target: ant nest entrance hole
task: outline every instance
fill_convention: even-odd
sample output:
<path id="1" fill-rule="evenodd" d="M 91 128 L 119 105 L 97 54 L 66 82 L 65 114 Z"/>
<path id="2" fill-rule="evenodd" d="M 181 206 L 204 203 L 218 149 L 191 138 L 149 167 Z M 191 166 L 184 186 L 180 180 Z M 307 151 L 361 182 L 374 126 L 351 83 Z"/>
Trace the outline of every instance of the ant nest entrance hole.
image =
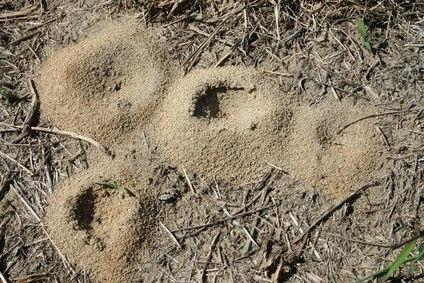
<path id="1" fill-rule="evenodd" d="M 95 203 L 96 197 L 94 193 L 92 188 L 85 191 L 77 197 L 71 211 L 71 216 L 75 221 L 78 229 L 87 231 L 92 229 L 92 224 L 94 219 L 95 211 Z"/>
<path id="2" fill-rule="evenodd" d="M 209 119 L 214 119 L 225 118 L 238 111 L 242 101 L 249 99 L 248 95 L 253 90 L 249 90 L 243 87 L 237 87 L 229 86 L 225 84 L 214 86 L 209 85 L 196 93 L 194 97 L 192 116 L 200 119 L 204 118 Z"/>

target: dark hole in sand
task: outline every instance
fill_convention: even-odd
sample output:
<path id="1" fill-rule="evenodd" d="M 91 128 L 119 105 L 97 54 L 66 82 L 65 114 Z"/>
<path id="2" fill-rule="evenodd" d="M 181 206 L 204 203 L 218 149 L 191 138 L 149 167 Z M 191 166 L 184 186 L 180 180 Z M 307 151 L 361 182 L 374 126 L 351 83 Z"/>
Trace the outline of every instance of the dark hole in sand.
<path id="1" fill-rule="evenodd" d="M 193 116 L 199 118 L 221 118 L 225 117 L 225 113 L 222 112 L 220 106 L 221 99 L 226 95 L 228 95 L 228 91 L 236 91 L 244 88 L 230 88 L 223 86 L 217 87 L 209 87 L 203 94 L 199 95 L 195 102 L 195 106 Z"/>
<path id="2" fill-rule="evenodd" d="M 80 229 L 87 230 L 91 229 L 91 224 L 94 218 L 94 210 L 95 196 L 91 188 L 85 192 L 80 195 L 76 201 L 72 209 L 73 218 L 76 220 L 77 224 Z"/>

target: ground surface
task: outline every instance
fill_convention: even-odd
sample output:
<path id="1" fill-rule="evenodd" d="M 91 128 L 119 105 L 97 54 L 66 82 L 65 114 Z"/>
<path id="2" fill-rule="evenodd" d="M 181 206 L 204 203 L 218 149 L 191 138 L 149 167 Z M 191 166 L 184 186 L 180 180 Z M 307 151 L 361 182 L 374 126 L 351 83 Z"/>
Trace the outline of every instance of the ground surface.
<path id="1" fill-rule="evenodd" d="M 244 282 L 351 282 L 385 268 L 397 256 L 403 243 L 423 230 L 424 162 L 424 4 L 420 1 L 365 1 L 283 1 L 144 1 L 0 1 L 0 68 L 1 78 L 0 139 L 0 272 L 7 282 L 62 281 L 93 282 L 126 279 L 147 282 L 189 282 L 193 281 Z M 326 184 L 308 175 L 309 170 L 317 171 L 314 160 L 305 158 L 301 166 L 277 168 L 273 163 L 256 179 L 246 184 L 223 182 L 215 169 L 216 182 L 206 180 L 192 168 L 176 167 L 160 158 L 160 143 L 147 131 L 139 133 L 145 148 L 133 150 L 130 142 L 120 148 L 125 160 L 133 160 L 128 167 L 115 163 L 104 167 L 103 152 L 86 141 L 66 137 L 62 132 L 44 133 L 54 126 L 33 98 L 38 89 L 31 79 L 37 82 L 40 65 L 62 48 L 84 40 L 100 23 L 118 18 L 161 29 L 160 35 L 171 59 L 187 74 L 197 69 L 233 65 L 260 68 L 270 75 L 281 91 L 295 97 L 298 107 L 321 107 L 330 101 L 344 103 L 349 100 L 378 109 L 379 116 L 369 118 L 361 122 L 374 129 L 381 144 L 376 164 L 359 179 L 355 176 L 345 194 L 332 195 L 328 189 L 340 175 L 350 176 L 328 157 L 331 184 Z M 106 193 L 98 188 L 98 179 L 86 185 L 86 177 L 115 178 L 129 188 L 128 179 L 144 186 L 134 200 L 127 191 Z M 389 280 L 402 282 L 421 282 L 424 266 L 419 262 L 403 268 Z M 226 119 L 234 114 L 227 111 L 246 101 L 221 102 L 222 114 L 212 107 L 195 109 L 194 115 L 208 118 L 226 114 Z M 58 198 L 59 206 L 49 209 L 59 218 L 45 217 L 49 202 L 68 186 L 67 199 Z M 75 227 L 61 218 L 62 212 L 73 201 Z M 295 115 L 300 121 L 323 116 L 305 110 Z M 362 18 L 368 27 L 367 38 L 361 37 L 357 24 Z M 90 133 L 86 126 L 73 125 L 74 134 Z M 117 137 L 98 135 L 95 140 L 106 144 Z M 129 243 L 138 247 L 130 256 L 124 246 Z M 76 232 L 74 242 L 58 232 Z M 132 235 L 142 234 L 143 242 L 136 242 Z M 105 197 L 117 206 L 109 210 Z M 292 130 L 307 129 L 308 122 Z M 310 148 L 310 141 L 301 139 L 306 148 Z M 130 231 L 124 229 L 128 226 L 143 228 Z M 306 156 L 311 153 L 306 150 L 295 154 Z M 142 221 L 131 223 L 137 214 Z"/>

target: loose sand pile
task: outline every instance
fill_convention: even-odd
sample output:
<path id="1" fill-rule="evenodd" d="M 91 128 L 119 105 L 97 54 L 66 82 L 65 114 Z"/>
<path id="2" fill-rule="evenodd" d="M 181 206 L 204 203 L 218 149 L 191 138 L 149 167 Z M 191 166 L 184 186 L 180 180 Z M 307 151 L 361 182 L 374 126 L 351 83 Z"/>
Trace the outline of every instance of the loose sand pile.
<path id="1" fill-rule="evenodd" d="M 156 119 L 152 133 L 165 159 L 175 164 L 197 172 L 208 178 L 216 177 L 227 180 L 248 181 L 258 176 L 261 170 L 266 169 L 266 161 L 272 161 L 276 155 L 281 156 L 290 127 L 292 112 L 291 100 L 289 96 L 283 93 L 279 92 L 277 84 L 252 68 L 232 67 L 195 71 L 176 83 L 166 98 Z"/>
<path id="2" fill-rule="evenodd" d="M 152 236 L 157 226 L 155 218 L 156 212 L 154 203 L 145 192 L 145 183 L 142 175 L 135 176 L 128 172 L 133 170 L 119 166 L 112 166 L 104 164 L 100 164 L 74 176 L 60 185 L 55 196 L 51 198 L 46 218 L 49 234 L 60 248 L 71 260 L 88 269 L 92 278 L 97 282 L 125 282 L 131 278 L 130 272 L 134 267 L 144 256 L 143 252 L 148 251 Z"/>
<path id="3" fill-rule="evenodd" d="M 75 45 L 63 49 L 53 54 L 43 66 L 38 84 L 40 95 L 42 113 L 49 117 L 55 125 L 61 128 L 80 133 L 108 144 L 134 129 L 136 125 L 143 124 L 155 108 L 155 104 L 159 98 L 172 72 L 172 68 L 166 58 L 167 53 L 164 45 L 158 37 L 155 30 L 146 30 L 133 23 L 114 23 L 108 24 L 98 33 Z"/>
<path id="4" fill-rule="evenodd" d="M 338 198 L 344 198 L 348 192 L 354 191 L 371 179 L 378 165 L 383 149 L 382 143 L 372 121 L 366 120 L 356 123 L 339 133 L 339 129 L 349 123 L 377 111 L 368 104 L 346 100 L 342 102 L 334 101 L 325 101 L 315 106 L 302 106 L 297 109 L 293 117 L 292 132 L 286 148 L 286 161 L 284 167 L 292 177 L 312 186 L 317 187 L 329 195 Z"/>
<path id="5" fill-rule="evenodd" d="M 373 124 L 367 121 L 354 124 L 340 134 L 336 133 L 343 125 L 377 111 L 368 105 L 346 100 L 342 102 L 330 101 L 321 103 L 317 106 L 299 106 L 296 97 L 280 92 L 277 84 L 259 72 L 251 68 L 226 67 L 217 69 L 207 69 L 193 72 L 175 84 L 166 98 L 156 119 L 152 133 L 160 147 L 162 156 L 173 164 L 190 169 L 209 179 L 220 178 L 238 183 L 244 183 L 257 179 L 270 164 L 280 167 L 289 173 L 293 178 L 301 180 L 310 185 L 317 187 L 338 198 L 355 189 L 370 178 L 377 159 L 381 155 L 382 145 Z"/>
<path id="6" fill-rule="evenodd" d="M 150 202 L 155 193 L 147 188 L 144 173 L 152 169 L 142 161 L 130 158 L 133 149 L 145 148 L 148 139 L 151 148 L 156 148 L 161 160 L 199 174 L 208 181 L 214 178 L 239 184 L 254 180 L 272 164 L 282 168 L 294 179 L 319 188 L 324 192 L 336 198 L 344 196 L 371 178 L 382 150 L 382 146 L 371 121 L 367 120 L 354 124 L 341 133 L 336 133 L 342 126 L 377 111 L 365 103 L 354 103 L 350 100 L 322 102 L 315 106 L 305 106 L 299 97 L 282 92 L 277 82 L 253 68 L 231 67 L 197 70 L 178 80 L 177 67 L 168 61 L 163 43 L 154 35 L 155 31 L 144 30 L 133 24 L 113 24 L 80 43 L 57 52 L 43 66 L 38 84 L 41 101 L 42 112 L 61 128 L 89 136 L 120 150 L 117 159 L 106 162 L 98 160 L 97 165 L 61 184 L 51 199 L 46 219 L 51 236 L 63 252 L 80 265 L 91 269 L 92 279 L 99 282 L 126 281 L 131 278 L 130 271 L 135 263 L 143 260 L 142 254 L 148 251 L 149 236 L 157 227 L 155 206 Z M 142 137 L 140 130 L 147 134 L 147 139 Z"/>

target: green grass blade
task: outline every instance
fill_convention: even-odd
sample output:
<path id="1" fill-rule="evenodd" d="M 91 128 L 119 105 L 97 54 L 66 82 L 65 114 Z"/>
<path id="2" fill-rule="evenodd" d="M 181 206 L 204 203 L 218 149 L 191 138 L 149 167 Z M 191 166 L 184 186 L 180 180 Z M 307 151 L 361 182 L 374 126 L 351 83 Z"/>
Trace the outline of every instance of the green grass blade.
<path id="1" fill-rule="evenodd" d="M 362 39 L 362 40 L 366 40 L 368 37 L 368 28 L 363 19 L 359 19 L 358 21 L 357 19 L 357 30 Z"/>
<path id="2" fill-rule="evenodd" d="M 424 258 L 424 244 L 422 244 L 419 248 L 419 252 L 414 261 L 415 263 L 419 261 L 423 258 Z"/>
<path id="3" fill-rule="evenodd" d="M 365 23 L 363 19 L 358 19 L 356 25 L 357 30 L 361 39 L 363 45 L 367 50 L 371 52 L 372 50 L 371 44 L 370 43 L 368 39 L 368 27 Z"/>
<path id="4" fill-rule="evenodd" d="M 386 279 L 392 276 L 404 263 L 408 261 L 408 257 L 409 255 L 412 251 L 414 247 L 417 240 L 414 240 L 406 244 L 398 256 L 395 260 L 389 267 L 387 272 L 385 276 Z"/>
<path id="5" fill-rule="evenodd" d="M 115 182 L 108 181 L 106 182 L 96 182 L 96 184 L 104 187 L 110 189 L 121 191 L 123 191 L 122 187 L 117 183 Z"/>

